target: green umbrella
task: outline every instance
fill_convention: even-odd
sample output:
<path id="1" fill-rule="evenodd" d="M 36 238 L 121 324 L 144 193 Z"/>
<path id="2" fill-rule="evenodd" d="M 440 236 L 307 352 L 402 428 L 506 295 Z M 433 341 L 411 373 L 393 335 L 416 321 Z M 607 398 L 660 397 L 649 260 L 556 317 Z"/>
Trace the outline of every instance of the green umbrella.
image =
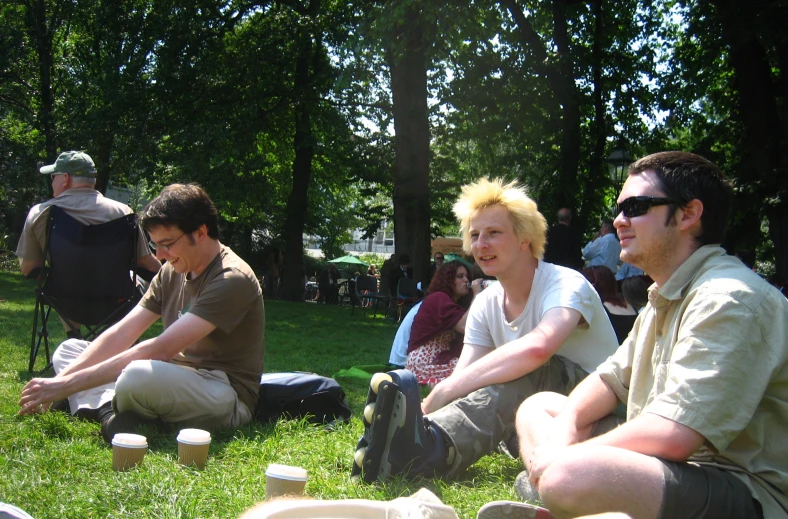
<path id="1" fill-rule="evenodd" d="M 336 264 L 338 268 L 341 268 L 347 270 L 357 269 L 360 267 L 368 268 L 368 265 L 360 260 L 356 257 L 352 255 L 348 255 L 333 259 L 327 262 Z"/>
<path id="2" fill-rule="evenodd" d="M 457 254 L 451 253 L 448 254 L 444 254 L 444 261 L 446 262 L 455 261 L 459 261 L 464 265 L 469 268 L 472 266 L 470 262 L 463 257 Z"/>

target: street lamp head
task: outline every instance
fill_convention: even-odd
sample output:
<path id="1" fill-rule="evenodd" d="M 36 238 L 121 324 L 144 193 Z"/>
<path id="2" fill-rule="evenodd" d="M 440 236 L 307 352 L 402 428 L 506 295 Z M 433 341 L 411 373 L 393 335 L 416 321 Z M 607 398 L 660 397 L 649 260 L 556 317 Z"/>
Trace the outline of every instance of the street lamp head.
<path id="1" fill-rule="evenodd" d="M 610 176 L 617 187 L 622 185 L 625 181 L 628 167 L 634 160 L 633 158 L 620 142 L 617 146 L 606 159 L 608 166 Z"/>

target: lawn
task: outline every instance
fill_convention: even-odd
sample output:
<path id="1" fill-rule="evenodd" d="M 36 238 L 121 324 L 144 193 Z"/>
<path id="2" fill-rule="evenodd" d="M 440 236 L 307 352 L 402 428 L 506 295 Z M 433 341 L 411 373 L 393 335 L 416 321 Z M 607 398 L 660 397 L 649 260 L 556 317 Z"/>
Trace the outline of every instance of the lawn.
<path id="1" fill-rule="evenodd" d="M 265 468 L 270 462 L 303 466 L 310 474 L 305 493 L 317 499 L 361 498 L 386 500 L 410 494 L 422 486 L 429 488 L 463 517 L 473 518 L 481 505 L 491 500 L 516 499 L 512 484 L 520 468 L 519 462 L 498 454 L 486 457 L 459 478 L 409 481 L 398 479 L 382 484 L 359 484 L 349 481 L 354 447 L 363 430 L 360 417 L 367 391 L 366 384 L 340 379 L 354 413 L 351 423 L 330 431 L 295 420 L 281 421 L 274 426 L 256 423 L 239 429 L 214 431 L 208 464 L 204 471 L 178 466 L 175 434 L 149 434 L 149 452 L 140 468 L 120 474 L 111 469 L 111 450 L 100 437 L 98 425 L 79 421 L 61 413 L 21 417 L 16 415 L 19 392 L 29 377 L 26 371 L 33 311 L 33 283 L 14 273 L 0 272 L 0 501 L 17 505 L 37 519 L 54 518 L 124 517 L 155 518 L 234 518 L 264 497 Z M 278 301 L 266 301 L 266 372 L 306 370 L 329 376 L 351 365 L 386 363 L 396 328 L 391 322 L 340 307 Z M 65 337 L 56 318 L 50 328 L 55 345 Z"/>

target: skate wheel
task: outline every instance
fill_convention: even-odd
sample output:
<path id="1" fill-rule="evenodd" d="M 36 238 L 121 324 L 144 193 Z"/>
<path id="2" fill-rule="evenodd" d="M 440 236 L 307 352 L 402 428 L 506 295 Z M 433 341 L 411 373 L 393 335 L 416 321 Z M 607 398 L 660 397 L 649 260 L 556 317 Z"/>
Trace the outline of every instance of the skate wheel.
<path id="1" fill-rule="evenodd" d="M 370 387 L 373 393 L 377 394 L 380 384 L 385 381 L 392 382 L 392 377 L 386 373 L 375 373 L 372 378 L 370 383 Z"/>
<path id="2" fill-rule="evenodd" d="M 356 464 L 358 467 L 362 467 L 362 466 L 366 452 L 366 447 L 361 447 L 355 452 L 354 456 L 354 460 Z"/>
<path id="3" fill-rule="evenodd" d="M 365 406 L 363 414 L 366 423 L 371 425 L 373 420 L 374 415 L 375 405 L 374 403 L 370 403 Z"/>

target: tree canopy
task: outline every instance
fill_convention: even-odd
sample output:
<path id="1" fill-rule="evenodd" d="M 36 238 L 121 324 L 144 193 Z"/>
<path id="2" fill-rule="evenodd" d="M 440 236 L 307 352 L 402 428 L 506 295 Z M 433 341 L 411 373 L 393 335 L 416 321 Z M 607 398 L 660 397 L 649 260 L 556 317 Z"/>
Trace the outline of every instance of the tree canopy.
<path id="1" fill-rule="evenodd" d="M 83 149 L 96 160 L 102 192 L 109 183 L 142 186 L 150 197 L 171 182 L 199 182 L 219 206 L 224 239 L 255 267 L 263 270 L 266 250 L 273 246 L 287 251 L 283 288 L 285 297 L 299 298 L 303 279 L 302 234 L 317 235 L 328 256 L 337 256 L 355 228 L 374 234 L 383 219 L 394 220 L 397 253 L 410 252 L 419 277 L 427 271 L 430 237 L 457 232 L 451 208 L 462 184 L 488 175 L 524 182 L 550 222 L 559 207 L 570 207 L 586 233 L 608 212 L 617 187 L 608 174 L 606 157 L 623 142 L 634 157 L 671 148 L 696 152 L 718 163 L 736 185 L 736 206 L 727 246 L 730 251 L 747 249 L 772 266 L 777 280 L 788 281 L 788 213 L 784 200 L 788 187 L 787 34 L 788 7 L 783 1 L 762 0 L 746 5 L 730 0 L 474 0 L 462 6 L 429 0 L 370 1 L 292 0 L 253 2 L 246 0 L 87 0 L 14 0 L 0 5 L 0 234 L 19 235 L 28 207 L 50 195 L 36 168 L 68 149 Z"/>

